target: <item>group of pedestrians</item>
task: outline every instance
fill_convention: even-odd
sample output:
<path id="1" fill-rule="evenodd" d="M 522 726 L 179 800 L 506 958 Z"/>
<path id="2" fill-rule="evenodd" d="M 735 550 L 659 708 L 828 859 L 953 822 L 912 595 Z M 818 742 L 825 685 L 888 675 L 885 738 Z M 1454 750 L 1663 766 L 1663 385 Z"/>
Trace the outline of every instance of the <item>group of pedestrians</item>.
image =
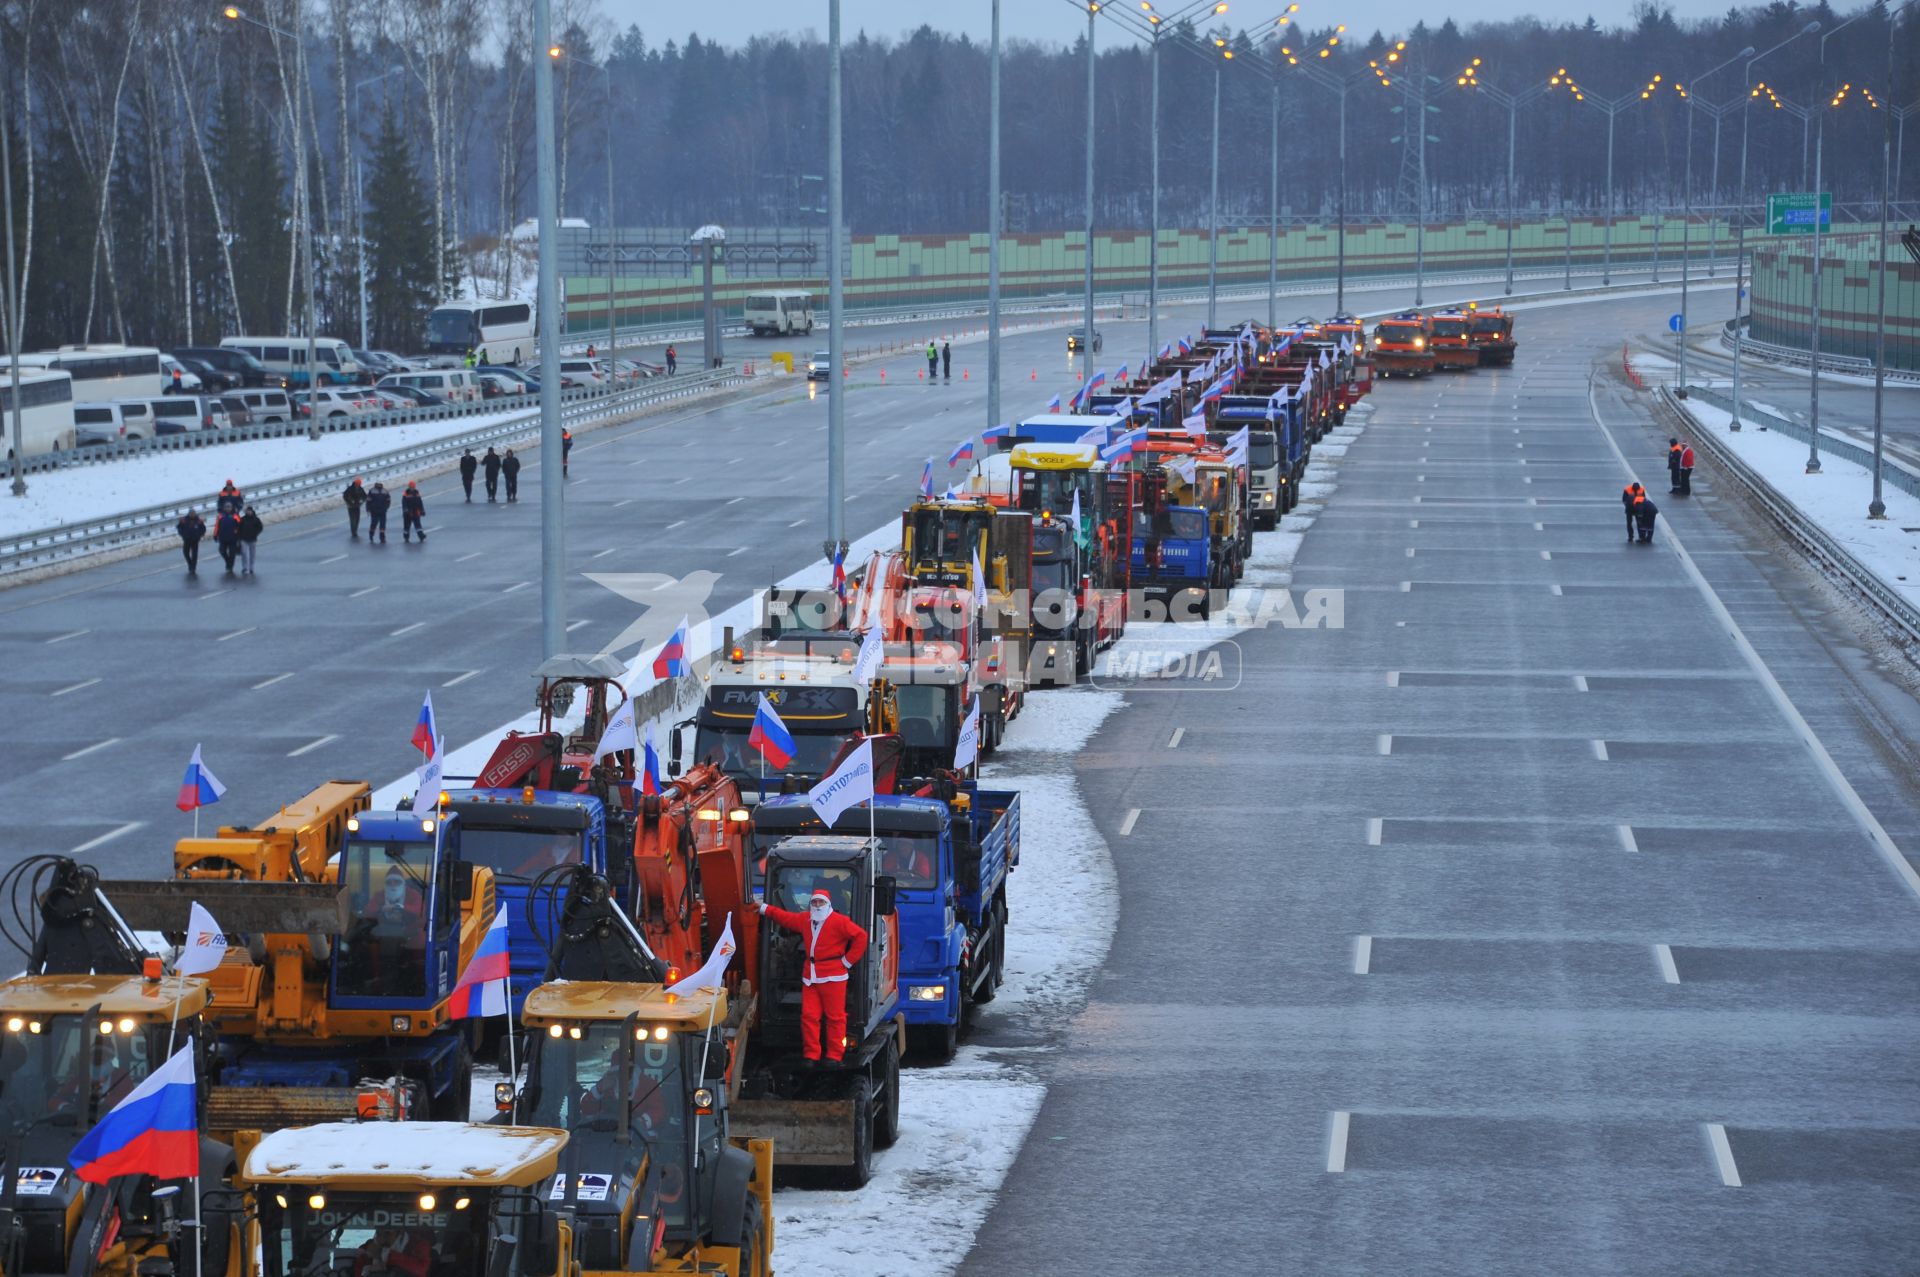
<path id="1" fill-rule="evenodd" d="M 392 503 L 392 494 L 377 480 L 368 490 L 360 477 L 355 477 L 343 491 L 343 500 L 347 508 L 351 538 L 358 539 L 360 522 L 363 509 L 368 521 L 367 541 L 369 545 L 387 543 L 387 521 Z M 425 504 L 416 483 L 410 480 L 401 494 L 403 541 L 411 541 L 416 534 L 423 545 L 427 537 L 424 527 Z"/>
<path id="2" fill-rule="evenodd" d="M 487 503 L 497 502 L 500 485 L 504 478 L 506 499 L 509 504 L 517 502 L 518 480 L 522 464 L 512 448 L 507 448 L 503 456 L 489 445 L 483 457 L 476 457 L 470 448 L 465 449 L 459 463 L 459 471 L 467 504 L 472 502 L 474 483 L 477 474 L 484 474 L 484 485 Z M 571 450 L 571 433 L 563 431 L 563 459 Z"/>
<path id="3" fill-rule="evenodd" d="M 1642 484 L 1635 480 L 1623 489 L 1622 500 L 1626 521 L 1626 538 L 1628 543 L 1651 544 L 1659 508 L 1647 494 Z M 1667 460 L 1670 477 L 1669 494 L 1682 497 L 1691 496 L 1691 478 L 1696 458 L 1692 447 L 1670 436 Z"/>
<path id="4" fill-rule="evenodd" d="M 216 498 L 213 533 L 227 576 L 238 575 L 253 576 L 257 544 L 264 527 L 263 521 L 232 480 L 227 479 Z M 200 544 L 208 532 L 207 523 L 195 509 L 189 508 L 175 524 L 189 577 L 197 577 Z"/>
<path id="5" fill-rule="evenodd" d="M 930 339 L 926 348 L 929 381 L 940 379 L 951 381 L 951 342 L 943 342 L 938 346 Z"/>

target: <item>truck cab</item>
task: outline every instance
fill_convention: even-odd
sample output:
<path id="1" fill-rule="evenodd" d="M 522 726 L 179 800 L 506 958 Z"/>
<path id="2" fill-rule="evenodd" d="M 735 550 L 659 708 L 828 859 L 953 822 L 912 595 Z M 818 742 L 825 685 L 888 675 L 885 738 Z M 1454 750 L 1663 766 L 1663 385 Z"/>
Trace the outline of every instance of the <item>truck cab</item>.
<path id="1" fill-rule="evenodd" d="M 1154 508 L 1143 507 L 1134 510 L 1131 549 L 1131 573 L 1136 590 L 1165 597 L 1186 596 L 1203 618 L 1210 617 L 1214 570 L 1208 512 L 1204 507 L 1176 505 L 1169 501 Z"/>
<path id="2" fill-rule="evenodd" d="M 1430 343 L 1436 368 L 1466 369 L 1476 367 L 1480 362 L 1480 354 L 1472 341 L 1470 316 L 1456 308 L 1434 313 L 1430 320 Z"/>
<path id="3" fill-rule="evenodd" d="M 1419 377 L 1431 373 L 1434 367 L 1434 353 L 1430 347 L 1428 321 L 1416 312 L 1404 312 L 1376 324 L 1370 347 L 1374 366 L 1381 377 L 1396 375 Z"/>
<path id="4" fill-rule="evenodd" d="M 1472 307 L 1469 312 L 1469 325 L 1472 344 L 1479 354 L 1479 362 L 1484 366 L 1511 366 L 1518 348 L 1513 335 L 1514 316 L 1498 307 L 1488 308 Z"/>
<path id="5" fill-rule="evenodd" d="M 1228 396 L 1221 398 L 1215 419 L 1215 428 L 1208 431 L 1208 442 L 1223 448 L 1230 444 L 1241 425 L 1248 428 L 1248 516 L 1253 529 L 1270 530 L 1278 526 L 1279 518 L 1294 506 L 1298 480 L 1286 454 L 1290 449 L 1283 446 L 1283 439 L 1290 439 L 1296 427 L 1292 404 L 1270 406 L 1268 398 L 1249 396 Z"/>

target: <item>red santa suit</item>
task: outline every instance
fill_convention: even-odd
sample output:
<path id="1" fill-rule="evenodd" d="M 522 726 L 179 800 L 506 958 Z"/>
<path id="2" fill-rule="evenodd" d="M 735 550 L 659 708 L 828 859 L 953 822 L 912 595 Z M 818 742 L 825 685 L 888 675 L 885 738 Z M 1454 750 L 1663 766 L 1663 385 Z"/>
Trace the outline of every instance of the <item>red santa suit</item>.
<path id="1" fill-rule="evenodd" d="M 846 993 L 850 970 L 862 958 L 869 940 L 868 933 L 846 916 L 832 911 L 830 897 L 822 890 L 812 894 L 808 914 L 766 906 L 763 915 L 803 938 L 807 957 L 803 972 L 801 1039 L 803 1056 L 812 1063 L 823 1058 L 823 1024 L 825 1060 L 838 1064 L 843 1056 L 847 1031 Z M 815 918 L 812 909 L 825 905 L 825 915 Z"/>

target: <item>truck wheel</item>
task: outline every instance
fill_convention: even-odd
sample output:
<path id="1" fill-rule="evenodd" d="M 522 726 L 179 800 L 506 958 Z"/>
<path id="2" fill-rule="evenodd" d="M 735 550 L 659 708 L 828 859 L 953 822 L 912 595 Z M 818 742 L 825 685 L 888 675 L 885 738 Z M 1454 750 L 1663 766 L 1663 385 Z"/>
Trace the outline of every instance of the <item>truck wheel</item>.
<path id="1" fill-rule="evenodd" d="M 920 1026 L 913 1030 L 916 1053 L 922 1055 L 929 1063 L 942 1064 L 950 1062 L 958 1051 L 958 1022 L 946 1025 Z"/>
<path id="2" fill-rule="evenodd" d="M 982 981 L 973 996 L 974 1004 L 983 1005 L 993 1001 L 1003 977 L 1002 969 L 1004 954 L 1004 929 L 995 906 L 992 912 L 994 920 L 993 933 L 984 959 L 988 968 L 986 980 Z"/>
<path id="3" fill-rule="evenodd" d="M 900 1061 L 897 1037 L 890 1036 L 881 1056 L 879 1072 L 884 1093 L 880 1109 L 874 1120 L 873 1146 L 882 1149 L 890 1148 L 897 1142 L 900 1131 Z"/>
<path id="4" fill-rule="evenodd" d="M 874 1118 L 872 1102 L 872 1087 L 868 1078 L 862 1076 L 855 1080 L 851 1097 L 853 1113 L 853 1159 L 850 1165 L 840 1168 L 835 1177 L 842 1188 L 856 1190 L 865 1186 L 871 1177 L 871 1161 L 874 1133 Z"/>
<path id="5" fill-rule="evenodd" d="M 762 1206 L 759 1198 L 750 1192 L 744 1209 L 739 1248 L 740 1256 L 738 1268 L 739 1277 L 766 1277 L 767 1271 L 761 1255 L 765 1225 Z"/>

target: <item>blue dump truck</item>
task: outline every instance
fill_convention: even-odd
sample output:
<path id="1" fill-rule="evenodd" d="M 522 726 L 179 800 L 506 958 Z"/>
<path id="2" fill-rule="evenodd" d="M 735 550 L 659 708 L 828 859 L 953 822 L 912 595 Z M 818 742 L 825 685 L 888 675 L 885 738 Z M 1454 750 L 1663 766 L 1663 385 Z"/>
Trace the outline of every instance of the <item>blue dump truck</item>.
<path id="1" fill-rule="evenodd" d="M 1137 597 L 1163 596 L 1176 620 L 1187 615 L 1173 600 L 1184 596 L 1203 619 L 1211 616 L 1214 570 L 1208 511 L 1202 507 L 1173 505 L 1167 494 L 1164 474 L 1152 474 L 1144 503 L 1134 509 L 1130 549 L 1131 583 Z M 1166 619 L 1142 614 L 1138 620 Z"/>
<path id="2" fill-rule="evenodd" d="M 1308 459 L 1299 403 L 1273 404 L 1266 397 L 1228 395 L 1219 402 L 1213 427 L 1208 433 L 1209 441 L 1221 447 L 1229 446 L 1240 427 L 1248 427 L 1248 463 L 1251 492 L 1251 521 L 1255 529 L 1272 530 L 1297 501 L 1299 487 Z"/>
<path id="3" fill-rule="evenodd" d="M 894 879 L 900 932 L 899 981 L 906 1022 L 916 1051 L 939 1062 L 951 1059 L 971 1007 L 991 1001 L 1004 979 L 1008 909 L 1005 884 L 1019 860 L 1020 808 L 1018 791 L 982 789 L 975 783 L 934 780 L 931 796 L 878 796 L 871 814 L 872 830 L 882 845 L 882 873 Z M 784 838 L 822 830 L 803 794 L 769 797 L 754 813 L 756 863 Z M 866 835 L 870 823 L 866 807 L 843 812 L 832 833 Z"/>

